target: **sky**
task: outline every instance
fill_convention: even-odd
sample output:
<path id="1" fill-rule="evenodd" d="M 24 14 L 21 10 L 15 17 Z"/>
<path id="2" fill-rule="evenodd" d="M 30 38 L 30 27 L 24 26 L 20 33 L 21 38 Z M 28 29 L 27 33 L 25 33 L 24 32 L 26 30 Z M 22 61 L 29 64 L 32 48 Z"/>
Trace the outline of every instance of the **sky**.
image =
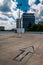
<path id="1" fill-rule="evenodd" d="M 43 21 L 43 0 L 0 0 L 0 26 L 5 26 L 6 31 L 8 29 L 16 28 L 16 19 L 18 18 L 19 14 L 19 6 L 18 8 L 17 4 L 22 4 L 22 6 L 20 6 L 20 18 L 24 12 L 30 13 L 34 13 L 35 15 L 35 23 L 38 23 L 38 21 Z"/>

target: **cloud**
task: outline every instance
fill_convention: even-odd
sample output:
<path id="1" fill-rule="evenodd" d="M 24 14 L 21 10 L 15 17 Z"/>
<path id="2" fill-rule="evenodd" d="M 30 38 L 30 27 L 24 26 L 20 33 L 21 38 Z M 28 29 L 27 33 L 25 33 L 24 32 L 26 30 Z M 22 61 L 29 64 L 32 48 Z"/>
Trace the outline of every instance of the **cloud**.
<path id="1" fill-rule="evenodd" d="M 29 0 L 28 3 L 29 1 L 29 5 L 33 5 L 35 1 L 36 0 Z"/>
<path id="2" fill-rule="evenodd" d="M 39 0 L 41 1 L 39 2 L 43 4 L 43 0 Z"/>
<path id="3" fill-rule="evenodd" d="M 8 19 L 0 17 L 0 20 L 8 21 L 6 20 Z"/>
<path id="4" fill-rule="evenodd" d="M 35 1 L 37 0 L 32 0 L 33 2 L 31 4 L 31 0 L 30 1 L 30 6 L 31 6 L 29 11 L 28 9 L 28 12 L 35 13 L 35 20 L 37 24 L 39 22 L 37 21 L 42 21 L 43 19 L 43 6 L 42 2 L 43 0 L 38 0 L 41 2 L 37 4 L 35 4 Z"/>
<path id="5" fill-rule="evenodd" d="M 4 15 L 8 17 L 10 19 L 11 17 L 14 21 L 15 19 L 15 18 L 12 14 L 11 12 L 7 13 L 2 13 L 2 15 Z"/>
<path id="6" fill-rule="evenodd" d="M 10 8 L 11 5 L 9 4 L 11 3 L 10 0 L 4 0 L 0 1 L 1 2 L 0 7 L 0 11 L 4 12 L 8 12 L 11 11 Z"/>
<path id="7" fill-rule="evenodd" d="M 13 7 L 15 10 L 16 6 L 16 3 L 12 2 L 10 1 L 12 0 L 4 0 L 2 4 L 0 6 L 0 26 L 4 26 L 5 28 L 5 30 L 9 30 L 15 28 L 16 28 L 16 21 L 15 23 L 16 19 L 15 21 L 16 16 L 18 16 L 16 14 L 14 10 L 13 12 Z M 15 18 L 13 15 L 16 15 Z M 1 0 L 1 2 L 2 2 L 2 1 Z M 12 5 L 12 6 L 11 7 L 11 5 Z M 6 12 L 7 12 L 7 13 L 6 14 Z"/>
<path id="8" fill-rule="evenodd" d="M 3 0 L 0 0 L 0 6 L 3 5 Z"/>
<path id="9" fill-rule="evenodd" d="M 0 16 L 0 26 L 4 26 L 5 28 L 5 30 L 10 30 L 14 28 L 16 28 L 16 23 L 14 19 L 12 18 L 7 17 L 9 16 L 5 16 L 1 11 Z M 9 14 L 9 13 L 8 12 L 8 14 Z"/>

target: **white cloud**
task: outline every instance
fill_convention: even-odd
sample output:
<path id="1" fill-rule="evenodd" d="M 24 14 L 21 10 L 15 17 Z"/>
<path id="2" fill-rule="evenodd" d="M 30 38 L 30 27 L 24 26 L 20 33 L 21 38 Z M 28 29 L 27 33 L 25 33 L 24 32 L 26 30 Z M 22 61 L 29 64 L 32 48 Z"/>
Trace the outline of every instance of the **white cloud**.
<path id="1" fill-rule="evenodd" d="M 35 13 L 36 20 L 34 21 L 38 21 L 37 22 L 42 20 L 43 17 L 41 13 L 43 11 L 43 7 L 42 0 L 39 1 L 41 1 L 38 5 L 34 4 L 34 1 L 36 0 L 32 0 L 33 2 L 31 6 L 29 11 L 27 12 L 31 13 Z M 31 2 L 31 0 L 30 0 L 30 4 Z"/>
<path id="2" fill-rule="evenodd" d="M 16 23 L 14 19 L 12 18 L 10 18 L 2 14 L 4 13 L 0 12 L 0 17 L 8 19 L 6 21 L 4 20 L 0 20 L 0 26 L 4 26 L 5 28 L 5 30 L 9 30 L 15 28 L 16 28 Z M 8 14 L 10 14 L 9 12 Z M 5 12 L 5 14 L 6 14 L 6 13 Z"/>
<path id="3" fill-rule="evenodd" d="M 33 5 L 35 1 L 36 0 L 28 0 L 29 4 L 29 5 Z"/>
<path id="4" fill-rule="evenodd" d="M 7 21 L 3 20 L 0 20 L 0 26 L 4 26 L 5 28 L 5 30 L 9 30 L 13 28 L 16 28 L 16 20 L 15 21 L 14 19 L 15 18 L 16 19 L 17 18 L 17 11 L 15 11 L 14 12 L 13 7 L 15 10 L 16 6 L 17 3 L 16 2 L 14 3 L 15 2 L 10 2 L 10 0 L 5 0 L 5 3 L 9 2 L 8 3 L 8 7 L 9 5 L 11 10 L 11 12 L 6 12 L 8 13 L 0 11 L 0 17 L 3 18 L 7 19 Z M 12 16 L 10 18 L 8 17 L 10 15 Z M 13 15 L 14 17 L 14 18 L 12 18 Z M 1 1 L 0 1 L 1 3 L 3 2 Z M 10 5 L 11 5 L 12 6 L 10 6 Z"/>
<path id="5" fill-rule="evenodd" d="M 10 21 L 11 22 L 7 21 L 5 28 L 5 30 L 10 30 L 16 28 L 16 22 Z"/>
<path id="6" fill-rule="evenodd" d="M 43 19 L 43 16 L 40 17 Z"/>
<path id="7" fill-rule="evenodd" d="M 18 3 L 16 2 L 14 2 L 11 0 L 11 6 L 12 4 L 11 9 L 11 13 L 14 17 L 16 20 L 18 17 L 18 9 L 16 8 Z M 16 10 L 16 11 L 15 12 L 15 10 Z"/>
<path id="8" fill-rule="evenodd" d="M 16 8 L 18 3 L 16 2 L 14 2 L 11 0 L 11 6 L 12 4 L 11 9 L 12 10 L 14 8 Z"/>
<path id="9" fill-rule="evenodd" d="M 0 0 L 0 6 L 3 5 L 3 1 L 5 0 Z"/>
<path id="10" fill-rule="evenodd" d="M 40 3 L 43 3 L 43 0 L 40 0 Z"/>

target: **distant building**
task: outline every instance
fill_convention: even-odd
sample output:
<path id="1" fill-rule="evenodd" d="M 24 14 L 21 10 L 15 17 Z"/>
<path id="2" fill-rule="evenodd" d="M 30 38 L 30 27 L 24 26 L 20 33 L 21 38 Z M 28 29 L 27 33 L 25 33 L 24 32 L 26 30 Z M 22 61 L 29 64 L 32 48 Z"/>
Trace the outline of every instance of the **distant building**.
<path id="1" fill-rule="evenodd" d="M 21 28 L 21 19 L 17 19 L 16 22 L 16 28 Z"/>
<path id="2" fill-rule="evenodd" d="M 34 13 L 23 13 L 22 17 L 23 25 L 22 23 L 23 27 L 23 28 L 27 28 L 30 23 L 33 24 L 35 23 L 35 18 Z"/>
<path id="3" fill-rule="evenodd" d="M 5 30 L 4 26 L 0 26 L 0 31 L 4 31 Z"/>

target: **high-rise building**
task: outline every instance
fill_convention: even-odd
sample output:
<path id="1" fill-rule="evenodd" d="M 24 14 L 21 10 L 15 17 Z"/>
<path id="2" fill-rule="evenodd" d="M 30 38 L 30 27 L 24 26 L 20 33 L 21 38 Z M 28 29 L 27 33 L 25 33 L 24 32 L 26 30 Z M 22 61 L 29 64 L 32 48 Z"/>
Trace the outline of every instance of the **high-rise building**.
<path id="1" fill-rule="evenodd" d="M 4 31 L 5 30 L 4 26 L 0 26 L 0 31 Z"/>
<path id="2" fill-rule="evenodd" d="M 35 18 L 34 13 L 23 13 L 22 18 L 23 24 L 23 28 L 27 28 L 30 23 L 33 24 L 35 23 Z"/>
<path id="3" fill-rule="evenodd" d="M 16 28 L 21 28 L 21 19 L 17 19 L 16 24 Z"/>

